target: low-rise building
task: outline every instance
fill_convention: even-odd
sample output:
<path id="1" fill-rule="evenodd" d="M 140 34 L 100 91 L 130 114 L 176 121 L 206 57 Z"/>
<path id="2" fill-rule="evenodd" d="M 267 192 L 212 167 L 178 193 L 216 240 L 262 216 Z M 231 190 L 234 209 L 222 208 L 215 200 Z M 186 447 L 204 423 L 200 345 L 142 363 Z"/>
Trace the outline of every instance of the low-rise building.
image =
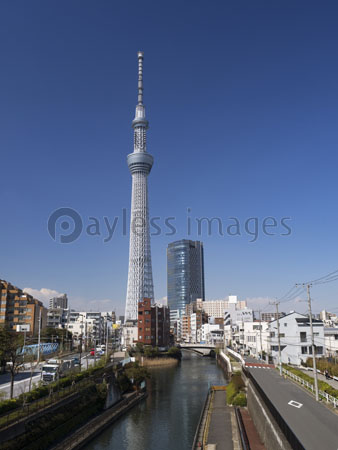
<path id="1" fill-rule="evenodd" d="M 39 318 L 41 318 L 41 330 L 46 326 L 47 311 L 42 302 L 34 298 L 19 288 L 4 280 L 0 280 L 0 325 L 5 325 L 8 329 L 19 332 L 24 332 L 30 335 L 37 335 L 39 328 Z"/>
<path id="2" fill-rule="evenodd" d="M 254 321 L 250 322 L 244 322 L 244 350 L 249 352 L 252 355 L 256 357 L 260 355 L 262 351 L 267 354 L 269 351 L 269 335 L 270 335 L 268 322 L 258 321 Z"/>
<path id="3" fill-rule="evenodd" d="M 338 356 L 338 327 L 324 327 L 324 339 L 325 353 L 327 357 L 337 358 Z"/>
<path id="4" fill-rule="evenodd" d="M 66 328 L 68 321 L 69 311 L 68 309 L 56 308 L 49 308 L 47 311 L 47 327 L 56 328 Z"/>
<path id="5" fill-rule="evenodd" d="M 147 345 L 162 347 L 169 347 L 170 331 L 170 317 L 169 308 L 163 305 L 151 304 L 151 298 L 144 298 L 138 305 L 138 342 Z"/>
<path id="6" fill-rule="evenodd" d="M 69 314 L 69 319 L 67 323 L 66 327 L 73 335 L 74 340 L 78 342 L 81 339 L 85 341 L 86 345 L 94 346 L 98 344 L 103 344 L 105 341 L 105 325 L 104 318 L 101 312 L 80 312 L 71 310 Z"/>
<path id="7" fill-rule="evenodd" d="M 305 362 L 307 358 L 312 356 L 312 349 L 310 323 L 309 317 L 305 315 L 296 312 L 292 312 L 279 319 L 281 355 L 282 363 L 298 365 L 301 365 L 302 361 Z M 323 322 L 319 320 L 313 319 L 313 331 L 316 353 L 316 357 L 322 357 L 325 353 L 324 328 Z M 276 364 L 278 363 L 278 327 L 277 320 L 269 322 L 269 331 L 270 351 L 273 359 Z"/>
<path id="8" fill-rule="evenodd" d="M 138 322 L 137 320 L 133 321 L 131 320 L 126 322 L 122 327 L 121 342 L 122 349 L 125 349 L 136 346 L 138 339 L 139 334 L 138 333 Z"/>
<path id="9" fill-rule="evenodd" d="M 269 322 L 278 318 L 280 318 L 286 315 L 286 313 L 284 312 L 279 312 L 277 316 L 277 312 L 262 312 L 261 314 L 261 318 L 262 322 Z"/>

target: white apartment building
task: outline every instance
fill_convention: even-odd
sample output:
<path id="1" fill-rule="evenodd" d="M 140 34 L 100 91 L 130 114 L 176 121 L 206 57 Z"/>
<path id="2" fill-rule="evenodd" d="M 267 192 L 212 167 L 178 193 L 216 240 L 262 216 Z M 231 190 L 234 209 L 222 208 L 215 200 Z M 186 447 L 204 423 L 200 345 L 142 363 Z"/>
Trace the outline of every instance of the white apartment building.
<path id="1" fill-rule="evenodd" d="M 303 360 L 305 362 L 307 358 L 312 356 L 311 335 L 309 317 L 296 312 L 292 312 L 279 319 L 280 332 L 281 354 L 282 363 L 300 365 Z M 314 340 L 316 348 L 316 357 L 322 357 L 325 353 L 324 326 L 322 321 L 313 319 L 313 324 Z M 278 341 L 277 320 L 269 322 L 270 342 L 270 351 L 275 364 L 278 364 Z"/>
<path id="2" fill-rule="evenodd" d="M 70 311 L 69 315 L 69 319 L 66 327 L 73 335 L 74 339 L 78 341 L 82 334 L 82 339 L 87 343 L 92 345 L 101 344 L 105 342 L 106 333 L 105 332 L 105 319 L 103 314 L 107 314 L 108 313 L 94 312 L 84 312 Z"/>
<path id="3" fill-rule="evenodd" d="M 336 358 L 338 357 L 338 327 L 332 328 L 328 327 L 324 327 L 325 356 Z"/>
<path id="4" fill-rule="evenodd" d="M 196 313 L 194 313 L 190 315 L 190 319 L 191 337 L 191 342 L 194 343 L 198 342 L 197 339 L 197 317 Z"/>
<path id="5" fill-rule="evenodd" d="M 205 323 L 207 324 L 203 324 L 200 330 L 200 341 L 205 343 L 210 344 L 211 342 L 212 335 L 210 334 L 214 331 L 222 331 L 223 334 L 223 330 L 221 330 L 220 325 L 216 324 Z"/>
<path id="6" fill-rule="evenodd" d="M 228 299 L 220 300 L 210 300 L 202 301 L 201 299 L 197 299 L 197 303 L 198 307 L 208 314 L 209 317 L 222 318 L 224 317 L 224 312 L 232 305 L 236 305 L 236 309 L 243 309 L 247 306 L 245 301 L 238 301 L 237 296 L 233 295 L 229 295 Z"/>
<path id="7" fill-rule="evenodd" d="M 121 342 L 122 349 L 126 349 L 129 347 L 135 347 L 138 340 L 138 330 L 137 321 L 128 321 L 123 325 L 122 329 Z"/>
<path id="8" fill-rule="evenodd" d="M 269 338 L 270 334 L 268 322 L 253 321 L 249 322 L 244 322 L 244 350 L 249 351 L 251 355 L 256 356 L 260 355 L 262 350 L 266 353 L 270 352 L 269 351 Z"/>
<path id="9" fill-rule="evenodd" d="M 233 345 L 241 350 L 244 346 L 244 323 L 253 321 L 253 310 L 246 307 L 242 308 L 238 308 L 237 303 L 231 303 L 224 313 L 224 342 L 225 346 Z"/>

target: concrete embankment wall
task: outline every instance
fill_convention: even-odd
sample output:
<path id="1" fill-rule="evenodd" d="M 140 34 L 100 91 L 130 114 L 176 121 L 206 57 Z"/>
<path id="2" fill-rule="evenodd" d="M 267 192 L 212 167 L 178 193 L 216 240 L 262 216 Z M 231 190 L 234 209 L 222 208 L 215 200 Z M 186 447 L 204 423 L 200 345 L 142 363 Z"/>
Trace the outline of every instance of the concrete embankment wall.
<path id="1" fill-rule="evenodd" d="M 141 357 L 139 361 L 141 365 L 149 368 L 169 366 L 176 366 L 179 362 L 179 360 L 174 358 L 149 358 Z"/>
<path id="2" fill-rule="evenodd" d="M 228 356 L 222 351 L 220 351 L 218 355 L 217 353 L 217 361 L 225 373 L 227 377 L 230 377 L 232 373 L 232 367 L 231 362 Z"/>
<path id="3" fill-rule="evenodd" d="M 267 450 L 281 450 L 302 449 L 302 447 L 298 447 L 295 441 L 295 445 L 291 446 L 281 428 L 277 422 L 279 414 L 275 411 L 273 406 L 266 397 L 265 399 L 263 392 L 256 387 L 252 381 L 252 380 L 246 377 L 245 373 L 242 374 L 245 381 L 247 389 L 247 405 L 249 413 L 260 436 Z M 269 403 L 270 409 L 268 406 Z"/>
<path id="4" fill-rule="evenodd" d="M 60 443 L 50 448 L 53 450 L 73 450 L 82 448 L 86 444 L 98 435 L 107 427 L 117 420 L 128 411 L 141 401 L 147 397 L 147 393 L 143 392 L 136 392 L 131 394 L 130 394 L 116 405 L 100 414 L 80 428 L 74 432 L 67 438 Z"/>

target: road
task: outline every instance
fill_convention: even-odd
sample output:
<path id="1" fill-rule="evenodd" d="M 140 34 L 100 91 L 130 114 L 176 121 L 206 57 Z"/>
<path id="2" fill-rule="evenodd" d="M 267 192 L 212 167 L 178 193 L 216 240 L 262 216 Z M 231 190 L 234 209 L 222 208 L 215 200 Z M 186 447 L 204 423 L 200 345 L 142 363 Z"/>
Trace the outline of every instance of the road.
<path id="1" fill-rule="evenodd" d="M 247 368 L 293 432 L 306 450 L 316 450 L 320 449 L 331 450 L 338 450 L 338 416 L 321 403 L 316 402 L 313 396 L 294 383 L 281 377 L 276 369 L 251 366 Z M 260 364 L 258 361 L 251 358 L 246 358 L 246 362 Z"/>
<path id="2" fill-rule="evenodd" d="M 31 374 L 30 370 L 26 370 L 18 373 L 15 377 L 13 396 L 16 397 L 23 393 L 29 391 L 30 378 Z M 0 393 L 1 399 L 6 399 L 10 398 L 10 373 L 5 374 L 0 376 Z M 87 367 L 87 361 L 88 363 L 88 367 L 94 364 L 94 358 L 89 355 L 85 355 L 81 357 L 81 369 L 86 371 Z M 41 369 L 36 369 L 34 370 L 32 380 L 32 386 L 38 383 L 41 379 Z M 73 357 L 79 357 L 79 353 L 70 355 Z M 40 368 L 44 365 L 40 363 Z"/>

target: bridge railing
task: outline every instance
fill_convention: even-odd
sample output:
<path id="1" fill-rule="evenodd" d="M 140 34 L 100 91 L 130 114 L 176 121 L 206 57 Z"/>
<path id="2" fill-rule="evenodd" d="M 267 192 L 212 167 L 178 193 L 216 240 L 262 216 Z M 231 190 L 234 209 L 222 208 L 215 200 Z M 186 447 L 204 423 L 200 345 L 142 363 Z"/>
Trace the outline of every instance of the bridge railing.
<path id="1" fill-rule="evenodd" d="M 287 376 L 299 383 L 314 393 L 314 385 L 308 382 L 300 377 L 296 375 L 284 368 L 283 369 L 283 373 Z M 319 396 L 323 398 L 329 403 L 333 404 L 333 405 L 335 409 L 338 405 L 338 399 L 325 392 L 326 391 L 319 390 Z"/>

